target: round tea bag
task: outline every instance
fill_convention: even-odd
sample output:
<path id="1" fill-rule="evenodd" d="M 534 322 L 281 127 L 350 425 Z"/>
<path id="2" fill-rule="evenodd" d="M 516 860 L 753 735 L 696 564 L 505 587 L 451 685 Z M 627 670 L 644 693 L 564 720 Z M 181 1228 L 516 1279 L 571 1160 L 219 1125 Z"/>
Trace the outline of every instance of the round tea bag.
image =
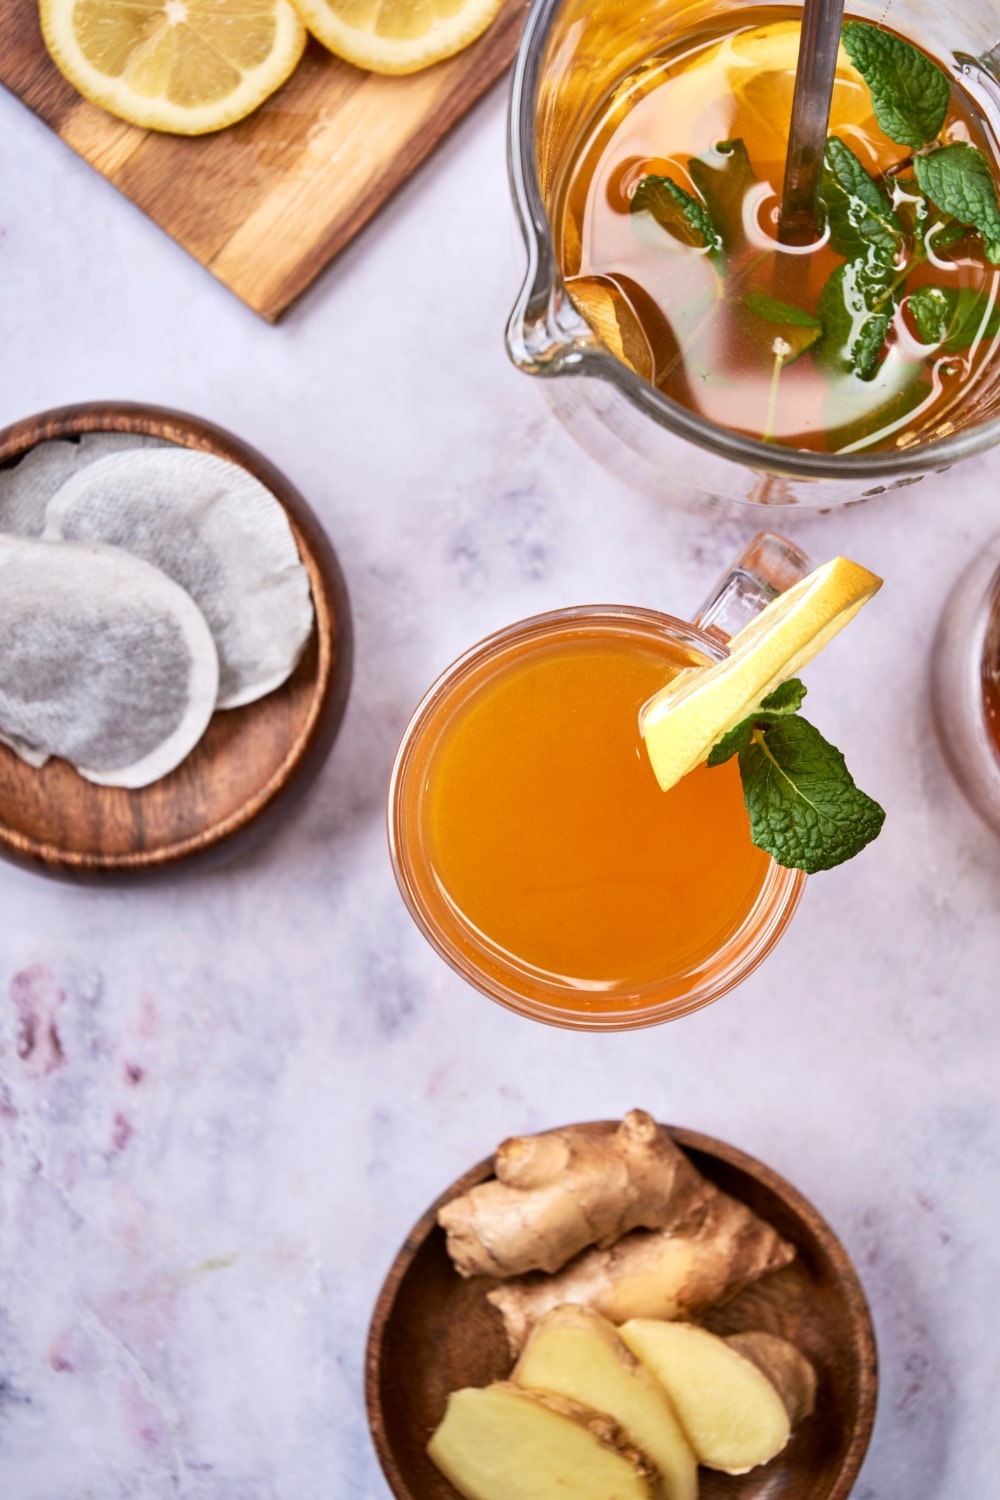
<path id="1" fill-rule="evenodd" d="M 89 781 L 134 789 L 161 778 L 181 762 L 200 739 L 214 710 L 218 685 L 218 658 L 205 618 L 184 590 L 151 565 L 111 547 L 0 537 L 0 739 L 32 765 L 41 767 L 52 754 L 69 760 Z"/>
<path id="2" fill-rule="evenodd" d="M 0 534 L 40 537 L 44 529 L 46 508 L 52 497 L 70 476 L 86 465 L 113 453 L 135 448 L 165 446 L 163 440 L 130 433 L 96 432 L 82 435 L 79 441 L 56 439 L 40 442 L 11 467 L 0 471 Z"/>
<path id="3" fill-rule="evenodd" d="M 189 592 L 203 612 L 214 637 L 220 660 L 219 708 L 230 708 L 254 701 L 280 686 L 296 667 L 312 630 L 313 613 L 309 582 L 284 511 L 269 491 L 244 469 L 210 454 L 175 448 L 113 455 L 91 464 L 66 481 L 48 505 L 44 536 L 115 545 L 157 566 Z"/>

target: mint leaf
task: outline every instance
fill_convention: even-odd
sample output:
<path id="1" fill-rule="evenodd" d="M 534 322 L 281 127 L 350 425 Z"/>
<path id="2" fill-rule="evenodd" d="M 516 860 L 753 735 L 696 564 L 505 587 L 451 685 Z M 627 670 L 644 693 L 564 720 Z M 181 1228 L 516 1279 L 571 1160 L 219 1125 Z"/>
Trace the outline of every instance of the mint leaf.
<path id="1" fill-rule="evenodd" d="M 798 678 L 791 678 L 781 684 L 761 701 L 761 709 L 774 713 L 794 713 L 799 709 L 807 693 L 805 685 Z"/>
<path id="2" fill-rule="evenodd" d="M 820 339 L 823 329 L 819 318 L 796 306 L 773 298 L 752 288 L 743 296 L 742 305 L 755 316 L 751 319 L 743 319 L 743 332 L 760 355 L 780 358 L 782 365 L 791 364 Z"/>
<path id="3" fill-rule="evenodd" d="M 706 764 L 711 768 L 717 767 L 748 748 L 752 741 L 755 724 L 752 716 L 743 720 L 726 733 L 709 752 Z"/>
<path id="4" fill-rule="evenodd" d="M 752 288 L 745 295 L 744 300 L 746 305 L 762 319 L 781 325 L 789 325 L 812 329 L 822 328 L 821 322 L 816 316 L 797 306 L 771 297 Z"/>
<path id="5" fill-rule="evenodd" d="M 747 249 L 748 244 L 743 226 L 743 206 L 746 193 L 758 183 L 743 140 L 735 139 L 720 144 L 707 154 L 690 159 L 688 166 L 692 179 L 705 201 L 713 222 L 720 232 L 723 247 L 730 258 Z"/>
<path id="6" fill-rule="evenodd" d="M 735 755 L 748 748 L 752 741 L 754 729 L 774 723 L 780 717 L 795 713 L 801 705 L 807 690 L 799 679 L 789 679 L 763 700 L 757 710 L 727 732 L 711 750 L 707 759 L 708 766 L 713 767 L 724 763 Z"/>
<path id="7" fill-rule="evenodd" d="M 937 287 L 925 286 L 912 293 L 907 300 L 907 306 L 912 316 L 922 342 L 929 344 L 936 344 L 942 342 L 950 321 L 951 312 L 945 290 Z"/>
<path id="8" fill-rule="evenodd" d="M 834 866 L 854 856 L 880 832 L 885 816 L 883 809 L 856 786 L 843 757 L 809 722 L 794 714 L 786 714 L 764 729 L 756 728 L 751 742 L 740 751 L 739 764 L 753 843 L 770 853 L 779 864 L 813 873 Z"/>
<path id="9" fill-rule="evenodd" d="M 962 223 L 976 229 L 983 237 L 986 257 L 992 265 L 1000 265 L 1000 206 L 997 199 L 997 190 L 986 156 L 976 147 L 963 142 L 958 142 L 915 157 L 914 168 L 920 187 L 936 206 Z"/>
<path id="10" fill-rule="evenodd" d="M 849 57 L 868 85 L 878 124 L 889 138 L 900 144 L 918 148 L 933 141 L 942 129 L 950 97 L 950 81 L 942 69 L 917 49 L 897 35 L 868 23 L 848 22 L 842 28 L 842 40 Z"/>
<path id="11" fill-rule="evenodd" d="M 893 264 L 874 257 L 870 260 L 854 259 L 840 266 L 831 274 L 820 296 L 818 310 L 824 330 L 816 355 L 829 367 L 851 372 L 867 381 L 874 376 L 895 308 L 902 293 L 897 283 L 899 274 Z"/>
<path id="12" fill-rule="evenodd" d="M 923 343 L 940 345 L 940 352 L 948 354 L 966 349 L 980 338 L 993 338 L 1000 332 L 1000 306 L 984 293 L 971 288 L 944 288 L 926 285 L 913 292 L 906 301 Z"/>
<path id="13" fill-rule="evenodd" d="M 647 175 L 640 180 L 629 205 L 632 215 L 648 214 L 664 230 L 682 243 L 715 252 L 722 250 L 723 241 L 704 205 L 696 198 L 667 176 Z"/>
<path id="14" fill-rule="evenodd" d="M 835 251 L 849 259 L 875 251 L 892 260 L 902 246 L 902 228 L 887 196 L 872 178 L 856 155 L 837 136 L 830 136 L 825 149 L 819 196 L 830 229 L 830 243 Z"/>

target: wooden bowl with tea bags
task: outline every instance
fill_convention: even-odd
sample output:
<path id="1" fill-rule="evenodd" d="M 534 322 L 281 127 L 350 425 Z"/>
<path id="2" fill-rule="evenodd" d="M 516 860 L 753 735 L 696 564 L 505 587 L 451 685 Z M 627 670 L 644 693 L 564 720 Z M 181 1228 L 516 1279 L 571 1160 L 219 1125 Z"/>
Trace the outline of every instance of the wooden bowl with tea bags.
<path id="1" fill-rule="evenodd" d="M 45 873 L 78 880 L 147 876 L 235 854 L 274 823 L 315 777 L 333 744 L 345 707 L 351 672 L 351 622 L 346 590 L 335 552 L 303 498 L 259 452 L 211 423 L 166 409 L 119 403 L 95 403 L 47 412 L 0 431 L 0 855 Z"/>

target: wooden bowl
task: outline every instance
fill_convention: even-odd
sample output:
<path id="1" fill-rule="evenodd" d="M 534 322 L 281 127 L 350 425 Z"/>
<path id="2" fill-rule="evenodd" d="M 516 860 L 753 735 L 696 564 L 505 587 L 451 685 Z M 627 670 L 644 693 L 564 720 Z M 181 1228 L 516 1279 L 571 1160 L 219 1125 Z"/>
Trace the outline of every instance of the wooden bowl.
<path id="1" fill-rule="evenodd" d="M 768 1276 L 704 1319 L 704 1325 L 721 1334 L 760 1328 L 789 1338 L 814 1362 L 819 1378 L 816 1412 L 798 1427 L 786 1449 L 771 1463 L 740 1477 L 699 1469 L 699 1500 L 844 1500 L 852 1488 L 868 1444 L 875 1412 L 878 1373 L 873 1330 L 863 1290 L 842 1245 L 813 1207 L 777 1174 L 737 1149 L 692 1131 L 667 1127 L 704 1176 L 747 1205 L 796 1245 L 798 1253 L 792 1264 Z M 499 1314 L 485 1299 L 497 1282 L 492 1278 L 462 1279 L 451 1265 L 435 1215 L 445 1202 L 492 1176 L 492 1160 L 486 1160 L 462 1176 L 419 1219 L 393 1263 L 374 1309 L 366 1355 L 366 1402 L 373 1439 L 385 1476 L 397 1500 L 459 1500 L 458 1494 L 426 1456 L 425 1445 L 443 1415 L 449 1392 L 463 1386 L 482 1386 L 508 1375 L 512 1364 Z M 580 1129 L 612 1131 L 617 1122 L 600 1122 Z"/>
<path id="2" fill-rule="evenodd" d="M 89 403 L 44 412 L 0 431 L 0 468 L 10 466 L 40 441 L 98 431 L 130 432 L 162 438 L 181 446 L 208 452 L 240 465 L 261 482 L 285 509 L 310 583 L 315 613 L 314 634 L 294 674 L 280 689 L 247 706 L 215 714 L 202 740 L 178 768 L 151 786 L 136 791 L 92 785 L 63 760 L 53 759 L 37 771 L 0 744 L 0 855 L 44 874 L 83 881 L 147 876 L 220 860 L 243 850 L 277 822 L 317 775 L 337 735 L 351 678 L 352 634 L 347 592 L 335 553 L 308 505 L 286 478 L 255 449 L 211 423 L 179 412 L 132 403 Z"/>

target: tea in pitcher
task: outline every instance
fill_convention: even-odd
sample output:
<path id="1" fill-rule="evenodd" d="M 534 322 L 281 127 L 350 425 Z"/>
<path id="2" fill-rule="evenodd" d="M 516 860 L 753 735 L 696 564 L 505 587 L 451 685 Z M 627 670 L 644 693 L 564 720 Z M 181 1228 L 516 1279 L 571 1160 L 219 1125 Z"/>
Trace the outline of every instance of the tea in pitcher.
<path id="1" fill-rule="evenodd" d="M 820 193 L 822 235 L 813 246 L 780 245 L 777 226 L 800 30 L 797 14 L 778 6 L 724 14 L 635 69 L 606 97 L 582 133 L 555 200 L 556 247 L 571 298 L 607 346 L 667 395 L 710 421 L 768 442 L 834 453 L 903 448 L 949 435 L 977 402 L 993 398 L 1000 371 L 1000 236 L 996 142 L 987 119 L 958 79 L 896 33 L 856 20 L 844 25 Z"/>

